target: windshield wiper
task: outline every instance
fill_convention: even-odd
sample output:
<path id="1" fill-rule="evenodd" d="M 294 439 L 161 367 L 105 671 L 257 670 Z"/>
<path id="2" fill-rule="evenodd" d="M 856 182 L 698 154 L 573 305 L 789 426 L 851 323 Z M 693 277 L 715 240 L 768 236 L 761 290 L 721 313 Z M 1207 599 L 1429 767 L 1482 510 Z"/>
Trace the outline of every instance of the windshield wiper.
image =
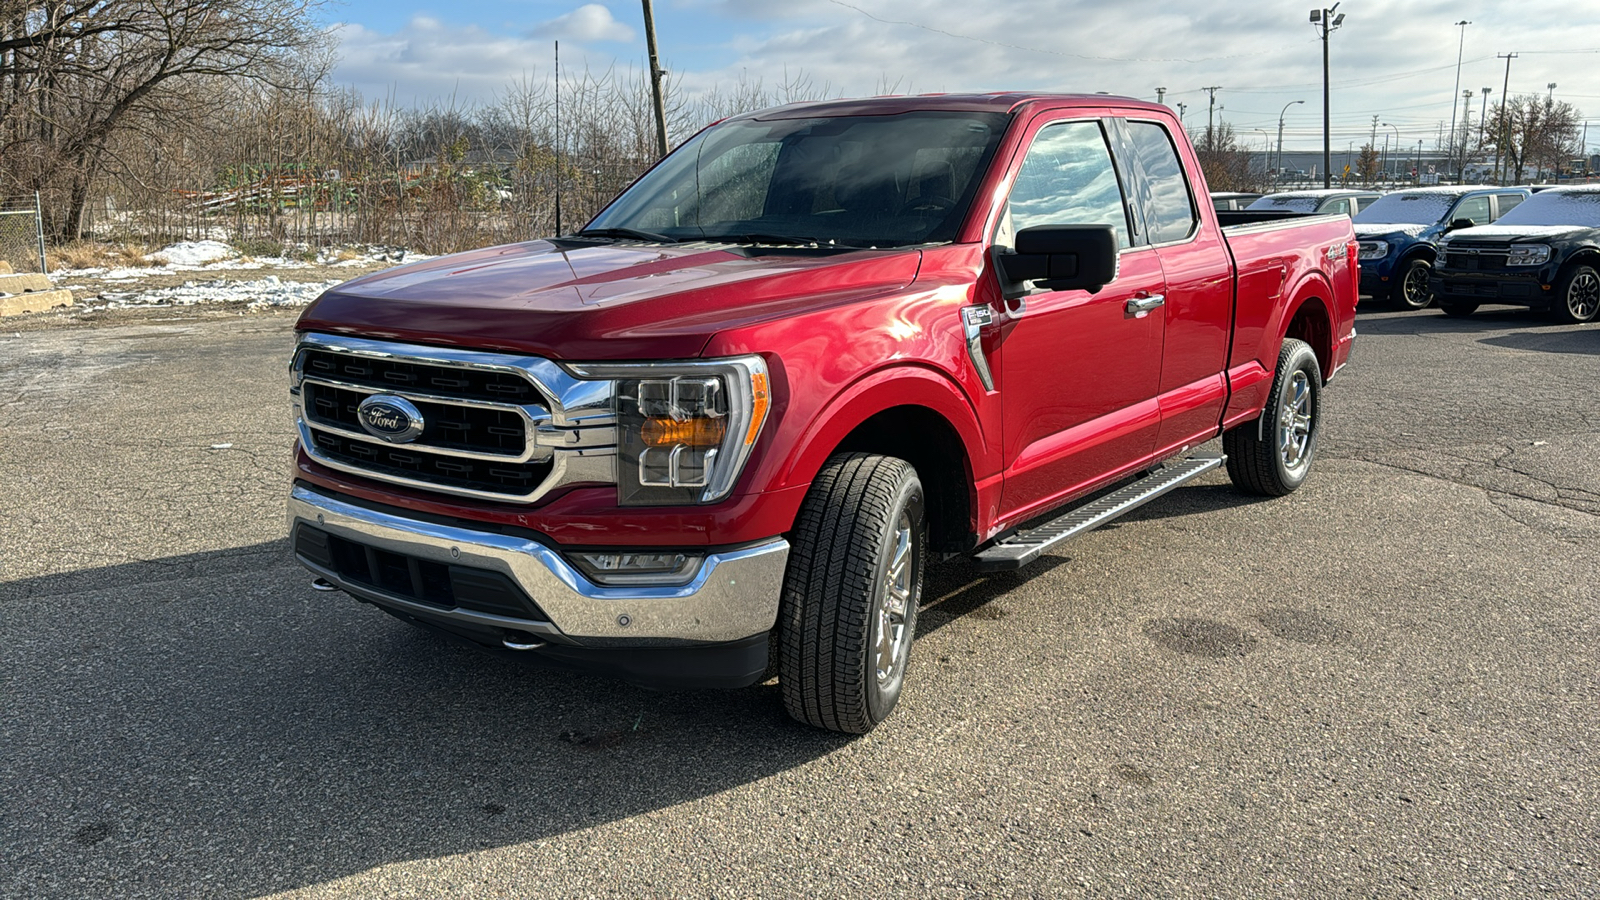
<path id="1" fill-rule="evenodd" d="M 756 232 L 758 233 L 741 233 L 706 235 L 699 239 L 708 242 L 741 243 L 804 247 L 816 247 L 820 249 L 880 249 L 876 247 L 832 239 Z"/>
<path id="2" fill-rule="evenodd" d="M 574 236 L 583 237 L 596 237 L 627 238 L 662 243 L 678 243 L 679 239 L 653 232 L 623 227 L 610 227 L 606 228 L 587 229 L 576 232 Z"/>

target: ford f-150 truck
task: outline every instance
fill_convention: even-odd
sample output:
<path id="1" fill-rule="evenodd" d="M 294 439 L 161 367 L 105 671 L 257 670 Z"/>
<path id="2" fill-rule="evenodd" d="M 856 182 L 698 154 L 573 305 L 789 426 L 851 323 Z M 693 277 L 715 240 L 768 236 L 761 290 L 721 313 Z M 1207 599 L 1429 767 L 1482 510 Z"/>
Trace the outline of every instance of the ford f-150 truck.
<path id="1" fill-rule="evenodd" d="M 1481 303 L 1508 303 L 1543 309 L 1559 323 L 1583 323 L 1600 316 L 1600 184 L 1540 191 L 1498 220 L 1497 224 L 1460 229 L 1449 234 L 1440 244 L 1441 256 L 1430 282 L 1441 309 L 1447 316 L 1470 316 Z"/>
<path id="2" fill-rule="evenodd" d="M 294 552 L 324 590 L 340 590 L 410 622 L 498 653 L 549 666 L 589 669 L 650 686 L 743 686 L 777 676 L 788 712 L 821 728 L 864 733 L 888 715 L 902 692 L 928 563 L 963 554 L 988 569 L 1020 568 L 1069 538 L 1222 464 L 1245 492 L 1282 496 L 1305 480 L 1317 448 L 1324 385 L 1349 358 L 1357 296 L 1356 243 L 1345 215 L 1221 227 L 1184 129 L 1165 106 L 1099 95 L 993 94 L 804 103 L 730 118 L 688 139 L 576 233 L 429 260 L 360 278 L 327 291 L 301 316 L 291 378 L 300 437 L 289 509 Z M 1195 454 L 1219 434 L 1226 456 Z"/>

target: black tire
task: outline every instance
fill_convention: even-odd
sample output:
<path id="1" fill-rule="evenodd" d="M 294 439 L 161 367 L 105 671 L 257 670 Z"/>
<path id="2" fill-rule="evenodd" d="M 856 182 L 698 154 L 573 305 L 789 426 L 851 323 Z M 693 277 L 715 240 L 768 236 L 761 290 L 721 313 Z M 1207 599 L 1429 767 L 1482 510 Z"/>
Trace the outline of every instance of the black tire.
<path id="1" fill-rule="evenodd" d="M 1437 304 L 1446 317 L 1463 318 L 1471 316 L 1479 308 L 1479 303 L 1469 302 L 1440 300 Z"/>
<path id="2" fill-rule="evenodd" d="M 903 687 L 923 584 L 926 550 L 925 497 L 915 469 L 905 461 L 880 455 L 850 453 L 833 456 L 823 467 L 804 499 L 793 533 L 780 610 L 780 684 L 787 712 L 795 719 L 823 729 L 856 734 L 867 733 L 893 711 Z"/>
<path id="3" fill-rule="evenodd" d="M 1394 309 L 1415 311 L 1425 309 L 1435 301 L 1429 281 L 1432 274 L 1432 267 L 1428 260 L 1420 257 L 1413 257 L 1404 264 L 1390 292 L 1390 304 Z"/>
<path id="4" fill-rule="evenodd" d="M 1322 382 L 1317 358 L 1313 350 L 1304 342 L 1291 338 L 1284 341 L 1280 352 L 1268 402 L 1260 417 L 1230 429 L 1222 435 L 1229 476 L 1237 488 L 1248 493 L 1270 496 L 1283 496 L 1297 489 L 1308 475 L 1314 458 L 1318 431 Z"/>
<path id="5" fill-rule="evenodd" d="M 1600 312 L 1600 272 L 1590 265 L 1577 265 L 1569 268 L 1558 280 L 1550 308 L 1551 317 L 1556 321 L 1567 324 L 1579 324 L 1593 321 Z"/>

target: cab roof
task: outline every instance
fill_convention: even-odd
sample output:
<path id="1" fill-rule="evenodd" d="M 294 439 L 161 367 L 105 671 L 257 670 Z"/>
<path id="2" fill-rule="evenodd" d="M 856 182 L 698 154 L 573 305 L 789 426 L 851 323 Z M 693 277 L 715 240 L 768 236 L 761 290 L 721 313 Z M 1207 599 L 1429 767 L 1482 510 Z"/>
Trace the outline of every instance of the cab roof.
<path id="1" fill-rule="evenodd" d="M 768 120 L 836 116 L 891 115 L 916 111 L 946 111 L 1012 113 L 1024 107 L 1033 105 L 1057 108 L 1110 106 L 1172 116 L 1174 111 L 1165 106 L 1128 97 L 1105 94 L 1083 94 L 1016 92 L 1000 92 L 984 94 L 930 94 L 800 102 L 734 116 L 729 120 Z"/>

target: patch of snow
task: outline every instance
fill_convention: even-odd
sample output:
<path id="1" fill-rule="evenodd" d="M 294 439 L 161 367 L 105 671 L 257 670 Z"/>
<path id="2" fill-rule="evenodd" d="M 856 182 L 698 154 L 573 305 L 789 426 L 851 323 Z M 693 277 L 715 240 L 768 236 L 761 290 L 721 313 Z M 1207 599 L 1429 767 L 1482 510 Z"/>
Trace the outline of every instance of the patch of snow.
<path id="1" fill-rule="evenodd" d="M 147 260 L 164 260 L 166 265 L 176 268 L 187 267 L 199 267 L 222 260 L 238 256 L 238 251 L 229 245 L 216 240 L 203 240 L 201 241 L 185 241 L 174 244 L 146 256 Z"/>
<path id="2" fill-rule="evenodd" d="M 213 302 L 234 303 L 248 303 L 251 308 L 306 306 L 325 291 L 341 282 L 337 280 L 314 282 L 283 281 L 275 275 L 263 279 L 248 281 L 221 280 L 205 282 L 188 282 L 178 287 L 128 291 L 104 292 L 97 298 L 100 302 L 91 301 L 86 305 L 90 310 L 154 308 L 169 306 L 190 306 Z"/>

